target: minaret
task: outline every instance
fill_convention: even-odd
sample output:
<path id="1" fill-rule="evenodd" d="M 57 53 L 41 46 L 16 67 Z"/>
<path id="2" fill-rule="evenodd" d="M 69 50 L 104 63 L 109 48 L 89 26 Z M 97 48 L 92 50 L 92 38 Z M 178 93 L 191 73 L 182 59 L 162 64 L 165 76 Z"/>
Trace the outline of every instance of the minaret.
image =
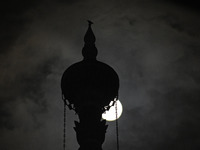
<path id="1" fill-rule="evenodd" d="M 111 67 L 106 64 L 96 60 L 96 57 L 98 52 L 95 43 L 96 39 L 91 27 L 92 23 L 91 21 L 88 21 L 89 25 L 86 33 L 84 37 L 84 46 L 82 50 L 83 60 L 72 65 L 64 71 L 61 81 L 61 87 L 63 96 L 64 104 L 69 106 L 69 108 L 75 110 L 75 111 L 79 117 L 79 121 L 75 121 L 75 126 L 74 128 L 76 132 L 77 140 L 80 146 L 79 150 L 102 150 L 102 145 L 105 139 L 105 135 L 108 125 L 106 125 L 106 120 L 102 120 L 102 114 L 106 109 L 110 102 L 115 100 L 118 95 L 119 83 L 119 79 L 117 74 Z"/>

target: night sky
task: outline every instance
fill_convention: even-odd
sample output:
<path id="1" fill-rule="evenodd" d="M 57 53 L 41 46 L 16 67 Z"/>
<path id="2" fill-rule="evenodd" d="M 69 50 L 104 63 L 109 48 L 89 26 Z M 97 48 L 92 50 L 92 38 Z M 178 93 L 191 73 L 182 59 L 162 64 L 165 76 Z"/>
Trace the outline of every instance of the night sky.
<path id="1" fill-rule="evenodd" d="M 119 98 L 123 105 L 124 110 L 119 122 L 119 137 L 121 150 L 200 150 L 200 8 L 196 1 L 166 0 L 85 0 L 41 0 L 17 1 L 11 0 L 0 4 L 1 13 L 0 38 L 0 150 L 62 150 L 63 130 L 63 102 L 61 98 L 60 80 L 64 70 L 72 64 L 82 60 L 81 50 L 84 44 L 83 38 L 88 26 L 86 20 L 90 19 L 94 22 L 93 29 L 96 39 L 96 46 L 99 52 L 98 59 L 112 66 L 120 77 L 120 85 Z M 74 120 L 79 120 L 73 111 L 67 110 L 67 150 L 77 150 L 79 146 L 76 141 L 74 126 Z M 115 122 L 108 122 L 109 126 L 107 130 L 106 139 L 103 146 L 103 150 L 116 150 L 116 142 Z"/>

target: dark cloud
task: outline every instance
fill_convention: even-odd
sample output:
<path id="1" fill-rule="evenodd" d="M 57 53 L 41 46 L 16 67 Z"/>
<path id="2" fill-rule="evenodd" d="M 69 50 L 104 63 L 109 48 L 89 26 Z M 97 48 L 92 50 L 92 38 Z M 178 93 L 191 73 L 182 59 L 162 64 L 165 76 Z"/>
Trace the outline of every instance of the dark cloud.
<path id="1" fill-rule="evenodd" d="M 186 0 L 171 0 L 169 1 L 179 6 L 181 6 L 188 9 L 193 10 L 199 11 L 199 7 L 200 8 L 198 0 L 194 0 L 190 1 Z"/>
<path id="2" fill-rule="evenodd" d="M 199 37 L 199 33 L 197 32 L 195 32 L 195 30 L 199 30 L 198 21 L 194 19 L 195 20 L 191 21 L 192 19 L 190 20 L 189 18 L 187 21 L 183 18 L 185 17 L 184 14 L 180 16 L 181 15 L 171 14 L 165 14 L 167 15 L 160 16 L 157 18 L 155 18 L 161 20 L 165 23 L 170 26 L 170 27 L 178 32 L 182 32 L 188 34 L 190 36 Z M 194 23 L 195 22 L 197 23 Z"/>
<path id="3" fill-rule="evenodd" d="M 54 64 L 56 59 L 54 58 L 50 58 L 40 64 L 34 68 L 33 68 L 30 63 L 25 65 L 30 65 L 30 70 L 27 72 L 23 72 L 18 74 L 13 70 L 9 70 L 5 79 L 1 85 L 1 90 L 1 106 L 0 106 L 2 122 L 1 123 L 1 127 L 4 127 L 9 129 L 13 129 L 16 125 L 16 121 L 14 117 L 16 112 L 15 111 L 13 107 L 16 107 L 15 104 L 20 103 L 24 103 L 25 106 L 29 107 L 31 106 L 28 106 L 31 100 L 32 105 L 36 105 L 27 112 L 25 113 L 30 113 L 32 119 L 34 119 L 38 114 L 43 113 L 47 111 L 47 104 L 45 99 L 44 101 L 44 89 L 41 87 L 43 83 L 46 79 L 46 76 L 50 74 L 52 65 Z M 10 80 L 13 80 L 8 78 L 13 75 L 14 72 L 14 77 L 13 81 Z M 23 67 L 23 66 L 27 62 L 25 62 L 19 67 Z"/>
<path id="4" fill-rule="evenodd" d="M 18 36 L 24 31 L 27 24 L 31 22 L 31 18 L 27 18 L 24 14 L 31 9 L 34 9 L 39 3 L 39 1 L 38 0 L 34 1 L 33 0 L 27 1 L 21 0 L 17 1 L 13 0 L 9 0 L 1 3 L 1 8 L 0 19 L 1 17 L 0 32 L 1 30 L 0 41 L 1 45 L 0 46 L 1 51 L 0 52 L 2 53 L 8 52 Z"/>

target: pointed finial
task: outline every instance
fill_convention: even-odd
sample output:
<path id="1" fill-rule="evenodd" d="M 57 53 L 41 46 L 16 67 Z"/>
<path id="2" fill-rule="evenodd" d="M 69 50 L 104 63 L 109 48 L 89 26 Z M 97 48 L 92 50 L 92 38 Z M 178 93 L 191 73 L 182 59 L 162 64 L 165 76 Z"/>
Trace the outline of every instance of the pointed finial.
<path id="1" fill-rule="evenodd" d="M 92 30 L 91 25 L 94 23 L 92 21 L 88 20 L 87 19 L 88 23 L 88 29 L 84 37 L 85 44 L 94 44 L 96 40 L 95 36 Z"/>
<path id="2" fill-rule="evenodd" d="M 88 29 L 84 37 L 84 40 L 85 44 L 82 50 L 82 54 L 85 60 L 86 59 L 96 59 L 97 53 L 98 53 L 96 47 L 95 48 L 95 43 L 96 39 L 91 27 L 91 26 L 93 23 L 92 21 L 88 20 L 87 19 L 88 23 Z"/>

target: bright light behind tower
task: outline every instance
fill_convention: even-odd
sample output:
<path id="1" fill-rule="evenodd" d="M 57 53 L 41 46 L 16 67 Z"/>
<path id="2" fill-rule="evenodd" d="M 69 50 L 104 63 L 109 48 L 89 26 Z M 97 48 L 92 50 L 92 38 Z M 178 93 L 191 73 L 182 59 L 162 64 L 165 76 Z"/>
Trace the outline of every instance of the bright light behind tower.
<path id="1" fill-rule="evenodd" d="M 108 121 L 114 121 L 120 117 L 122 113 L 123 109 L 121 102 L 118 100 L 115 102 L 115 105 L 110 107 L 109 111 L 104 111 L 106 112 L 102 114 L 102 118 Z M 116 104 L 117 106 L 117 118 L 116 115 Z M 111 103 L 108 105 L 112 105 L 112 101 Z"/>

